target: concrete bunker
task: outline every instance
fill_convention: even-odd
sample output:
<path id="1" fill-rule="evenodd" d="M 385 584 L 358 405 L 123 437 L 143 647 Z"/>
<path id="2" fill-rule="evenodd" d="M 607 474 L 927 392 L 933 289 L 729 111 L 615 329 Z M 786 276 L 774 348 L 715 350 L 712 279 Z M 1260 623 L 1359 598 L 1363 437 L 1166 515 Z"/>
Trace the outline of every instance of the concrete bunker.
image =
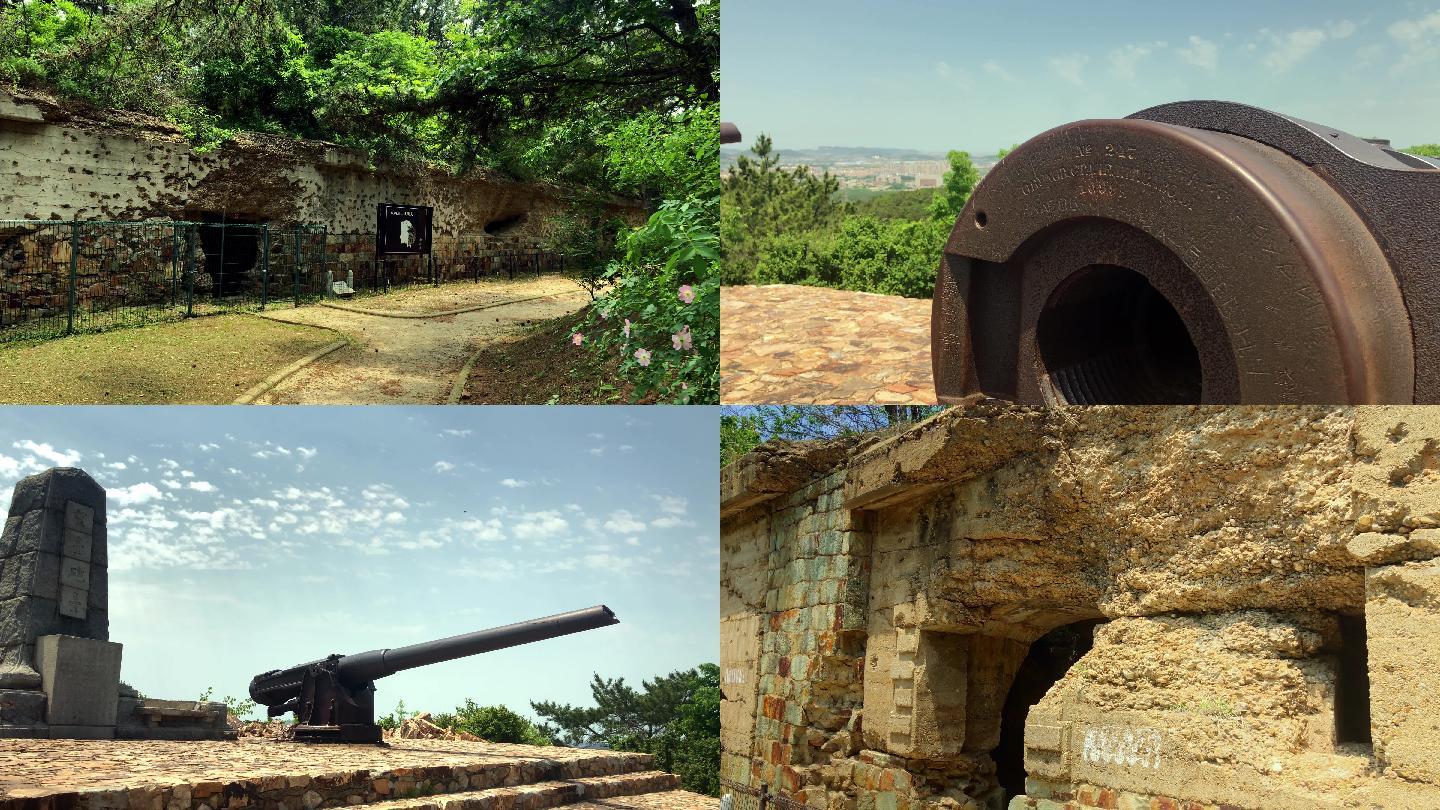
<path id="1" fill-rule="evenodd" d="M 944 413 L 898 436 L 763 446 L 727 469 L 722 478 L 722 776 L 831 810 L 876 809 L 1194 807 L 1274 808 L 1440 805 L 1440 700 L 1417 686 L 1440 661 L 1440 475 L 1429 462 L 1440 419 L 1423 409 L 1229 408 L 1112 408 L 1043 410 L 975 404 Z"/>

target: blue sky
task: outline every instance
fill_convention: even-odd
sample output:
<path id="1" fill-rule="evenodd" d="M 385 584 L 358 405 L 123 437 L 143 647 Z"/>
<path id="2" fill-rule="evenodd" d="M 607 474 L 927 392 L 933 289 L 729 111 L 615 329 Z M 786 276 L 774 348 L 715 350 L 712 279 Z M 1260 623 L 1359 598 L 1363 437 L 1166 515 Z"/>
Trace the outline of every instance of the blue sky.
<path id="1" fill-rule="evenodd" d="M 549 699 L 588 705 L 592 672 L 633 682 L 718 659 L 718 410 L 704 407 L 508 408 L 490 407 L 213 408 L 0 408 L 0 509 L 7 510 L 15 481 L 50 466 L 80 466 L 108 489 L 111 639 L 124 644 L 122 677 L 150 697 L 192 699 L 213 685 L 216 696 L 243 696 L 253 674 L 330 655 L 397 646 L 603 603 L 617 612 L 621 625 L 403 673 L 379 681 L 376 704 L 382 714 L 403 698 L 408 707 L 447 711 L 468 697 L 530 714 L 529 700 Z"/>
<path id="2" fill-rule="evenodd" d="M 1213 98 L 1249 103 L 1368 136 L 1390 138 L 1397 146 L 1440 142 L 1440 2 L 1282 2 L 1219 0 L 1201 3 L 1119 1 L 1083 3 L 1028 0 L 1009 2 L 858 2 L 854 0 L 726 0 L 722 17 L 722 115 L 739 125 L 749 144 L 761 130 L 772 135 L 778 149 L 825 145 L 899 147 L 932 150 L 959 148 L 986 154 L 1072 120 L 1123 116 L 1166 101 Z"/>

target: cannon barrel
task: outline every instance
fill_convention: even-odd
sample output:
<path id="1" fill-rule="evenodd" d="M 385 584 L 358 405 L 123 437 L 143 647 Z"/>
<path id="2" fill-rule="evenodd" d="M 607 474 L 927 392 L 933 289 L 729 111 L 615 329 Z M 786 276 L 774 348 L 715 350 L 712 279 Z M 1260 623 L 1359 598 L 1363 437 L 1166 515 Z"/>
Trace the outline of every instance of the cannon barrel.
<path id="1" fill-rule="evenodd" d="M 258 704 L 277 709 L 301 697 L 308 674 L 322 668 L 332 671 L 339 685 L 349 690 L 363 690 L 376 680 L 404 670 L 611 625 L 619 623 L 614 613 L 604 604 L 592 607 L 394 649 L 378 649 L 351 655 L 336 655 L 281 670 L 273 670 L 254 676 L 249 687 L 249 694 Z"/>
<path id="2" fill-rule="evenodd" d="M 987 173 L 958 216 L 940 263 L 932 310 L 932 363 L 938 399 L 949 404 L 977 394 L 1028 404 L 1387 404 L 1440 402 L 1440 227 L 1440 162 L 1398 151 L 1331 127 L 1240 104 L 1212 100 L 1164 104 L 1121 119 L 1084 120 L 1056 127 L 1023 143 Z"/>
<path id="3" fill-rule="evenodd" d="M 398 648 L 375 650 L 341 657 L 337 663 L 337 671 L 342 683 L 353 687 L 409 669 L 616 624 L 618 620 L 608 606 L 597 606 Z"/>

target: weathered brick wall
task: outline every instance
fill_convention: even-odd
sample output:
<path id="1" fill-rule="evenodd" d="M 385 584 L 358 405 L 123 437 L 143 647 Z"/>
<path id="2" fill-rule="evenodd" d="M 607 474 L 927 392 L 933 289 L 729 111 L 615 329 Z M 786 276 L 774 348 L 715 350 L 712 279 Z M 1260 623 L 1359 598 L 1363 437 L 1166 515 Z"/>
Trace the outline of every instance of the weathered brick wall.
<path id="1" fill-rule="evenodd" d="M 1422 409 L 1094 409 L 1049 411 L 979 406 L 942 415 L 898 437 L 857 446 L 769 446 L 730 467 L 723 478 L 722 582 L 738 586 L 723 615 L 732 627 L 749 618 L 759 630 L 758 690 L 728 714 L 754 711 L 744 732 L 723 739 L 727 777 L 769 786 L 818 808 L 837 810 L 1111 807 L 1275 808 L 1440 806 L 1440 714 L 1429 679 L 1440 669 L 1439 578 L 1440 517 L 1440 417 Z M 1056 634 L 1085 628 L 1070 661 L 1047 656 Z M 766 548 L 768 582 L 761 593 L 754 550 Z M 1023 765 L 1022 788 L 1004 789 L 1005 770 Z M 751 667 L 725 648 L 721 667 Z M 1014 705 L 1021 680 L 1036 696 Z"/>

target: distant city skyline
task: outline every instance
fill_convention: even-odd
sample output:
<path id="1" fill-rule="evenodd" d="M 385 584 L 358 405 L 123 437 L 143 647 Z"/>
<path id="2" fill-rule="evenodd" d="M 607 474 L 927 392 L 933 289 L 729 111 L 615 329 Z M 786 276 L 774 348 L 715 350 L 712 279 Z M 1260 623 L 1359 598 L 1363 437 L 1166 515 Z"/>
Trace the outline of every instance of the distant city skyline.
<path id="1" fill-rule="evenodd" d="M 21 477 L 59 465 L 83 468 L 107 490 L 110 639 L 124 644 L 121 678 L 151 697 L 193 700 L 211 686 L 215 696 L 244 698 L 251 676 L 327 656 L 409 644 L 604 603 L 616 611 L 620 625 L 394 675 L 379 684 L 377 711 L 387 714 L 402 698 L 409 708 L 448 712 L 467 698 L 529 714 L 532 699 L 590 705 L 591 673 L 634 682 L 718 660 L 718 419 L 713 408 L 598 407 L 170 408 L 105 406 L 88 408 L 13 407 L 0 409 L 0 510 L 7 511 L 13 487 Z"/>
<path id="2" fill-rule="evenodd" d="M 956 148 L 987 156 L 1070 120 L 1120 117 L 1163 102 L 1210 97 L 1246 103 L 1344 129 L 1360 136 L 1389 138 L 1398 148 L 1440 141 L 1440 2 L 1375 2 L 1361 6 L 1329 0 L 1298 4 L 1219 0 L 1204 4 L 1154 3 L 1135 0 L 1082 4 L 1052 0 L 989 4 L 796 0 L 778 4 L 749 0 L 727 0 L 722 18 L 722 117 L 739 125 L 747 146 L 762 132 L 771 136 L 779 152 L 827 146 L 913 149 L 933 153 Z"/>

